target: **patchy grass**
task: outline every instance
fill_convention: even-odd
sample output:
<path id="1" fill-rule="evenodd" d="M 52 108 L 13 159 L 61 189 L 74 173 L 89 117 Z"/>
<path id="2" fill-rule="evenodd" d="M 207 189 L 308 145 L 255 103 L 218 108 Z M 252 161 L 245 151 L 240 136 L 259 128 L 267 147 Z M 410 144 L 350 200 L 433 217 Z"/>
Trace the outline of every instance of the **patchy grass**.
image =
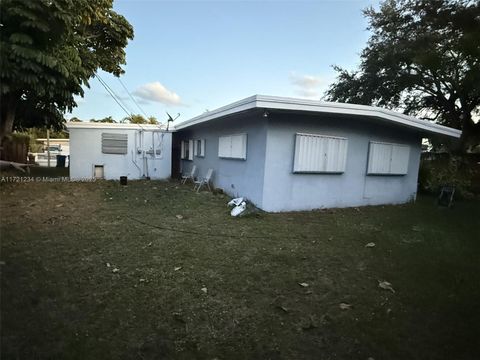
<path id="1" fill-rule="evenodd" d="M 162 359 L 374 359 L 474 359 L 479 353 L 480 244 L 479 201 L 458 202 L 454 209 L 437 208 L 432 198 L 420 198 L 416 204 L 277 214 L 258 213 L 242 218 L 230 218 L 226 205 L 227 197 L 206 192 L 195 194 L 191 187 L 172 182 L 138 181 L 123 187 L 114 182 L 76 183 L 1 183 L 1 271 L 2 359 L 101 359 L 105 358 Z M 392 283 L 395 293 L 378 287 L 378 280 Z M 340 303 L 350 304 L 351 308 L 342 311 Z M 369 241 L 377 245 L 372 248 L 364 247 Z"/>

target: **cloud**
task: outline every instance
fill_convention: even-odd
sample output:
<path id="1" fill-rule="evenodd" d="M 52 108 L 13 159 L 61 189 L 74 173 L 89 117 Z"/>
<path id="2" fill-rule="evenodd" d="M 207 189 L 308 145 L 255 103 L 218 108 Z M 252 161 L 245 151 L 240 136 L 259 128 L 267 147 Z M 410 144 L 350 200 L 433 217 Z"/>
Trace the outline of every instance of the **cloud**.
<path id="1" fill-rule="evenodd" d="M 159 82 L 155 82 L 149 83 L 142 85 L 133 92 L 135 96 L 145 101 L 150 101 L 162 103 L 168 105 L 181 105 L 181 100 L 179 95 L 172 91 L 168 89 Z"/>
<path id="2" fill-rule="evenodd" d="M 291 83 L 295 88 L 295 92 L 299 95 L 303 97 L 309 98 L 313 98 L 317 99 L 321 96 L 320 92 L 320 88 L 325 84 L 324 80 L 320 76 L 308 75 L 300 75 L 295 72 L 291 72 L 289 78 Z"/>

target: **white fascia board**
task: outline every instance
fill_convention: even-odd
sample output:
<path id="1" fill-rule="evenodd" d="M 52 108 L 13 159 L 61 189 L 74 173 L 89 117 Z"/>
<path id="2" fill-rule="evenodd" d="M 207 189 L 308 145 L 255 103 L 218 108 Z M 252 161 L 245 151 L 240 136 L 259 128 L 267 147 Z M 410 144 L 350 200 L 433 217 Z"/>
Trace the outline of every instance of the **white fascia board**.
<path id="1" fill-rule="evenodd" d="M 68 130 L 77 129 L 99 129 L 122 130 L 138 130 L 155 131 L 153 130 L 161 131 L 165 131 L 165 127 L 163 125 L 145 124 L 133 124 L 127 123 L 129 124 L 115 123 L 104 123 L 82 122 L 68 122 L 65 124 Z"/>
<path id="2" fill-rule="evenodd" d="M 252 109 L 256 107 L 256 96 L 252 96 L 247 98 L 230 104 L 211 111 L 206 112 L 203 114 L 190 119 L 183 122 L 175 125 L 175 129 L 178 130 L 221 117 Z"/>
<path id="3" fill-rule="evenodd" d="M 364 105 L 338 103 L 270 96 L 259 95 L 255 95 L 193 118 L 177 125 L 174 127 L 178 130 L 215 119 L 255 108 L 305 112 L 339 114 L 369 117 L 374 117 L 384 121 L 388 121 L 399 125 L 408 127 L 434 134 L 439 134 L 457 138 L 461 136 L 461 131 L 459 130 L 425 121 L 390 110 Z"/>

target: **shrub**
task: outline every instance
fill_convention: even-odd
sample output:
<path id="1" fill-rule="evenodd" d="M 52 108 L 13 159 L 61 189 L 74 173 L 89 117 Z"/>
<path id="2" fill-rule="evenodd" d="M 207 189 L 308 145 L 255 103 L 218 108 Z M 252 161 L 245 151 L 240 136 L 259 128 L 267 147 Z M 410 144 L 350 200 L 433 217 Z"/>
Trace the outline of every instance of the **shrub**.
<path id="1" fill-rule="evenodd" d="M 419 190 L 425 192 L 437 194 L 440 192 L 442 186 L 447 185 L 453 185 L 456 189 L 456 193 L 462 197 L 470 198 L 476 195 L 480 195 L 480 190 L 477 183 L 480 173 L 480 166 L 476 155 L 468 156 L 459 156 L 447 154 L 441 154 L 432 156 L 428 154 L 422 157 L 419 174 Z"/>

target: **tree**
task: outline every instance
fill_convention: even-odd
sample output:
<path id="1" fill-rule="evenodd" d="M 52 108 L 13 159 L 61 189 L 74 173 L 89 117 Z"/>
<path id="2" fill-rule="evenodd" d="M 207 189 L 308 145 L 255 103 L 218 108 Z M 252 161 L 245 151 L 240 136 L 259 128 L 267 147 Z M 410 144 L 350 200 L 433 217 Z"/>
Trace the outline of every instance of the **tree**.
<path id="1" fill-rule="evenodd" d="M 153 116 L 148 117 L 148 119 L 139 114 L 131 114 L 133 115 L 124 118 L 122 122 L 128 122 L 134 124 L 159 124 L 158 120 Z"/>
<path id="2" fill-rule="evenodd" d="M 102 119 L 90 119 L 89 122 L 102 123 L 116 123 L 116 121 L 110 116 L 109 116 Z"/>
<path id="3" fill-rule="evenodd" d="M 125 48 L 129 39 L 133 39 L 133 29 L 126 19 L 112 10 L 113 0 L 1 0 L 0 5 L 1 36 L 0 41 L 0 97 L 1 105 L 0 128 L 0 140 L 15 127 L 46 126 L 60 129 L 64 123 L 63 113 L 76 106 L 74 95 L 83 96 L 82 86 L 88 86 L 88 80 L 100 69 L 118 76 L 124 72 L 120 66 L 125 63 Z"/>
<path id="4" fill-rule="evenodd" d="M 331 85 L 325 96 L 326 100 L 373 105 L 398 109 L 405 113 L 463 130 L 458 149 L 463 150 L 480 142 L 480 124 L 477 119 L 480 115 L 480 3 L 476 1 L 462 0 L 387 0 L 381 3 L 378 11 L 372 8 L 366 9 L 363 14 L 369 19 L 369 29 L 372 33 L 366 47 L 361 54 L 361 63 L 358 70 L 348 71 L 339 67 L 334 67 L 338 74 L 336 82 Z"/>

